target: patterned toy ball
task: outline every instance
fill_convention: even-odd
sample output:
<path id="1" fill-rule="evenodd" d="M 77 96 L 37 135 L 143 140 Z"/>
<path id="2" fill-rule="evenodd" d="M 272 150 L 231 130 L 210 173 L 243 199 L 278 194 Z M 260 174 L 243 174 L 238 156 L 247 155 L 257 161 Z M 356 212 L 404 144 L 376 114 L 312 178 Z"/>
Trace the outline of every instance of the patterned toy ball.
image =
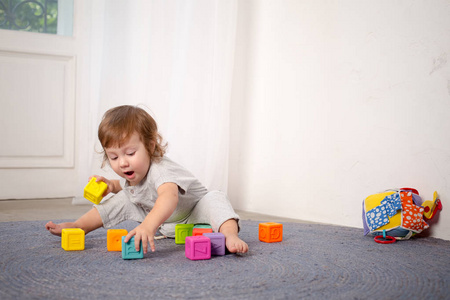
<path id="1" fill-rule="evenodd" d="M 362 217 L 364 226 L 364 235 L 370 234 L 377 235 L 383 234 L 394 237 L 399 240 L 402 239 L 408 239 L 412 236 L 430 227 L 425 221 L 423 215 L 425 209 L 421 206 L 423 202 L 416 189 L 402 188 L 404 189 L 390 190 L 369 196 L 363 202 L 363 213 Z"/>

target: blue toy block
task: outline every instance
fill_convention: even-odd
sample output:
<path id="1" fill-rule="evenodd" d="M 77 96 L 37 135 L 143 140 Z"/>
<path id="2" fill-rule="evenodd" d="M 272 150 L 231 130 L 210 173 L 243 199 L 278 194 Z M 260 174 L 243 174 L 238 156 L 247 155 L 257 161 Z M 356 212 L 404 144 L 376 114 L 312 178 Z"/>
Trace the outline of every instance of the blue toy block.
<path id="1" fill-rule="evenodd" d="M 212 228 L 212 226 L 208 224 L 197 224 L 194 226 L 194 230 L 196 228 L 208 229 L 206 228 Z"/>
<path id="2" fill-rule="evenodd" d="M 125 259 L 142 259 L 144 256 L 143 252 L 142 241 L 141 241 L 139 249 L 139 251 L 136 251 L 135 244 L 135 238 L 133 237 L 126 243 L 124 242 L 125 238 L 123 235 L 122 240 L 122 258 Z"/>
<path id="3" fill-rule="evenodd" d="M 225 255 L 226 246 L 225 241 L 225 236 L 221 233 L 203 233 L 203 236 L 210 238 L 211 242 L 211 255 Z"/>

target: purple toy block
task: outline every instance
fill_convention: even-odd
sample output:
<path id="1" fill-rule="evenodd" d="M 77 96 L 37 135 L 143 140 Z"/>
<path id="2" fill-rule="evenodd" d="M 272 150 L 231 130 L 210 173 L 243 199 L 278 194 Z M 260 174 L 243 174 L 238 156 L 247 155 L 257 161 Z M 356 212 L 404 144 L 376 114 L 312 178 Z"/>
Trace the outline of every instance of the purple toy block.
<path id="1" fill-rule="evenodd" d="M 211 257 L 211 241 L 208 237 L 202 236 L 187 236 L 185 242 L 185 253 L 186 257 L 192 260 L 197 260 L 210 259 Z"/>
<path id="2" fill-rule="evenodd" d="M 226 248 L 225 241 L 225 236 L 221 233 L 204 233 L 203 236 L 210 238 L 211 242 L 211 255 L 225 255 L 225 246 Z"/>

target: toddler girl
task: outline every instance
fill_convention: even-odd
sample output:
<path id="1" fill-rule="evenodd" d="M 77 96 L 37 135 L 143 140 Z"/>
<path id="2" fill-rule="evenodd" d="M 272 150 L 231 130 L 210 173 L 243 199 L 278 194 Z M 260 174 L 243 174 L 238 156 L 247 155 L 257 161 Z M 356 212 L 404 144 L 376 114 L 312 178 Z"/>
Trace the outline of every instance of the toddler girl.
<path id="1" fill-rule="evenodd" d="M 133 220 L 141 223 L 137 227 L 130 231 L 126 237 L 125 242 L 135 235 L 135 245 L 137 251 L 142 240 L 143 252 L 147 253 L 149 243 L 151 251 L 155 251 L 154 236 L 158 230 L 167 237 L 175 237 L 175 224 L 188 223 L 193 224 L 206 223 L 210 224 L 215 232 L 222 232 L 226 238 L 226 247 L 232 253 L 247 253 L 248 245 L 238 237 L 239 217 L 234 211 L 226 195 L 218 191 L 209 191 L 188 171 L 165 156 L 166 145 L 162 145 L 162 137 L 158 132 L 157 125 L 153 118 L 141 108 L 126 105 L 113 108 L 106 112 L 99 127 L 98 136 L 104 151 L 104 164 L 108 162 L 116 174 L 125 179 L 125 183 L 122 188 L 119 180 L 109 180 L 101 176 L 94 175 L 98 180 L 106 183 L 108 187 L 103 196 L 112 193 L 116 194 L 112 197 L 95 206 L 89 211 L 74 222 L 56 224 L 50 221 L 44 226 L 53 234 L 60 236 L 63 228 L 81 228 L 87 233 L 100 227 L 109 228 L 126 220 Z"/>

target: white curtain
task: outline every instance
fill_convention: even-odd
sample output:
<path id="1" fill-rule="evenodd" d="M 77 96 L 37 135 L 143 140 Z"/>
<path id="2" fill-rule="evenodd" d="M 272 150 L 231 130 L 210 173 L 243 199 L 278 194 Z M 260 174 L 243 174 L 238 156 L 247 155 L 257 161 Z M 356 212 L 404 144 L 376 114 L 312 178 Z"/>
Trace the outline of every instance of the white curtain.
<path id="1" fill-rule="evenodd" d="M 90 71 L 91 79 L 89 134 L 89 139 L 93 154 L 90 173 L 113 177 L 114 173 L 108 169 L 100 170 L 101 156 L 95 153 L 94 148 L 100 150 L 96 132 L 103 113 L 110 108 L 121 104 L 142 105 L 155 117 L 164 138 L 168 143 L 168 156 L 187 168 L 197 176 L 209 189 L 217 189 L 226 191 L 228 175 L 229 111 L 231 91 L 237 8 L 237 1 L 202 0 L 154 1 L 97 0 L 92 2 L 91 57 Z M 83 201 L 78 198 L 75 202 Z"/>

